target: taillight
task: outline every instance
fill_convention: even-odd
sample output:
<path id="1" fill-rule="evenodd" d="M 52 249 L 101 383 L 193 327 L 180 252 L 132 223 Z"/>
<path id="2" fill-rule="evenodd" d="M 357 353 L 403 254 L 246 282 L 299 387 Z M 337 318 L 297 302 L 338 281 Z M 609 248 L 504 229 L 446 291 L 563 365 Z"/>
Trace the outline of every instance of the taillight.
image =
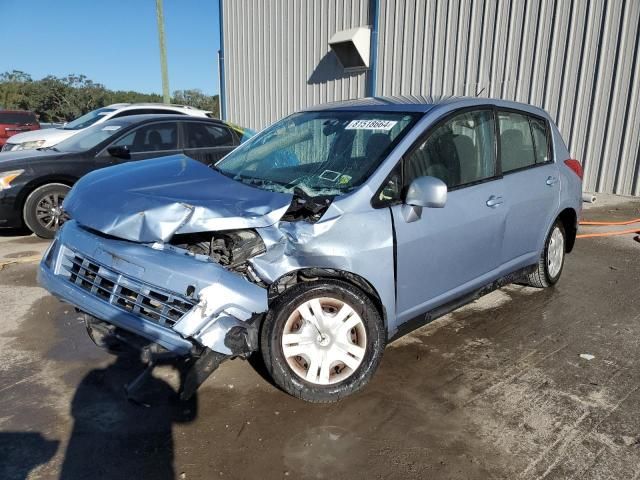
<path id="1" fill-rule="evenodd" d="M 583 171 L 582 166 L 579 161 L 578 161 L 574 159 L 568 159 L 564 162 L 582 181 L 583 177 Z"/>

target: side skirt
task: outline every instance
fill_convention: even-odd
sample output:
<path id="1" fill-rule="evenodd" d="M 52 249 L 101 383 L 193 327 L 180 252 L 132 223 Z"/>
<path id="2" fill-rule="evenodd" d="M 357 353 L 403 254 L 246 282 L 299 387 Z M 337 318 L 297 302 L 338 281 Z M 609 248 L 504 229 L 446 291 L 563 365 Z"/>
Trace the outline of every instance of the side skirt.
<path id="1" fill-rule="evenodd" d="M 441 317 L 502 287 L 515 282 L 522 281 L 525 276 L 535 271 L 536 265 L 530 265 L 506 275 L 478 289 L 433 309 L 423 314 L 417 316 L 400 325 L 395 335 L 389 341 L 389 343 Z"/>

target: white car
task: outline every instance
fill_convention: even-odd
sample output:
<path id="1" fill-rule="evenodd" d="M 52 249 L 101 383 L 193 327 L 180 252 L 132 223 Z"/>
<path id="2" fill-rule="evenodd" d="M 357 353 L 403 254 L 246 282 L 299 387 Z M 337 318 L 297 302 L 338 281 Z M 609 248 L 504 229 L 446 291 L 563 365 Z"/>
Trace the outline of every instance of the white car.
<path id="1" fill-rule="evenodd" d="M 151 103 L 122 103 L 111 105 L 94 110 L 70 122 L 59 128 L 44 129 L 15 135 L 2 147 L 2 152 L 51 147 L 92 125 L 101 123 L 110 119 L 133 115 L 146 114 L 181 114 L 199 117 L 211 117 L 211 112 L 187 106 Z"/>

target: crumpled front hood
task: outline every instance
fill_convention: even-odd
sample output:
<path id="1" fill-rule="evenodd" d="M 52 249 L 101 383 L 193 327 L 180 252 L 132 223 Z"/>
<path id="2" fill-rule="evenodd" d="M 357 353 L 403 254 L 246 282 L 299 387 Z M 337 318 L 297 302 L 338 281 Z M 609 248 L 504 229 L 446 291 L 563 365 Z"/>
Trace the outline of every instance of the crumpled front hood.
<path id="1" fill-rule="evenodd" d="M 65 199 L 63 207 L 73 219 L 84 226 L 115 237 L 140 242 L 168 241 L 174 234 L 265 227 L 276 223 L 286 212 L 292 200 L 292 195 L 253 188 L 231 179 L 184 155 L 176 155 L 149 160 L 134 162 L 97 170 L 79 180 Z"/>

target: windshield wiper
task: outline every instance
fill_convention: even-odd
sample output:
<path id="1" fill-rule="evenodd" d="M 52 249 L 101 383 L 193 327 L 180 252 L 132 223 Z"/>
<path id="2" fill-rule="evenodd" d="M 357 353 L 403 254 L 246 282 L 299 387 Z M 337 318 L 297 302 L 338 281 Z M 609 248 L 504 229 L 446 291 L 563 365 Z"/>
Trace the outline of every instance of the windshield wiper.
<path id="1" fill-rule="evenodd" d="M 54 146 L 49 146 L 47 147 L 43 147 L 37 148 L 37 150 L 42 151 L 46 151 L 51 150 L 57 152 L 61 152 L 59 149 Z"/>
<path id="2" fill-rule="evenodd" d="M 284 183 L 273 180 L 244 176 L 240 175 L 236 175 L 234 178 L 244 183 L 249 185 L 264 186 L 280 186 L 278 187 L 287 186 Z"/>

